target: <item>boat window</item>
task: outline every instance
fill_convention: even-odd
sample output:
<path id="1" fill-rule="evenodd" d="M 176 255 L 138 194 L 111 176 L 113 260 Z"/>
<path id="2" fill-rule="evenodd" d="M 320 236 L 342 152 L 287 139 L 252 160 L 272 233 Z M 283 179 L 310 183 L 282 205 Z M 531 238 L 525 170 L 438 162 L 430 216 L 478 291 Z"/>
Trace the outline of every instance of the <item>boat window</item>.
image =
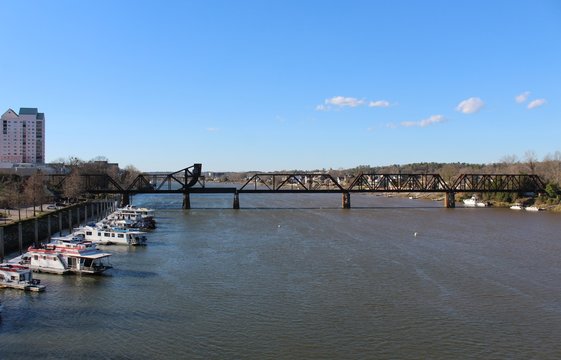
<path id="1" fill-rule="evenodd" d="M 112 232 L 111 237 L 115 237 L 115 234 L 113 233 Z"/>
<path id="2" fill-rule="evenodd" d="M 47 258 L 47 256 L 43 256 L 43 260 L 46 260 Z"/>
<path id="3" fill-rule="evenodd" d="M 105 238 L 106 237 L 110 237 L 110 233 L 104 233 Z"/>
<path id="4" fill-rule="evenodd" d="M 39 256 L 38 255 L 34 255 L 34 260 L 38 260 L 39 258 Z"/>
<path id="5" fill-rule="evenodd" d="M 101 232 L 97 232 L 99 233 L 96 235 L 101 236 Z"/>
<path id="6" fill-rule="evenodd" d="M 123 238 L 124 236 L 124 234 L 118 234 L 119 239 L 120 238 Z"/>
<path id="7" fill-rule="evenodd" d="M 92 235 L 92 232 L 91 231 L 87 231 L 86 234 L 87 235 Z"/>

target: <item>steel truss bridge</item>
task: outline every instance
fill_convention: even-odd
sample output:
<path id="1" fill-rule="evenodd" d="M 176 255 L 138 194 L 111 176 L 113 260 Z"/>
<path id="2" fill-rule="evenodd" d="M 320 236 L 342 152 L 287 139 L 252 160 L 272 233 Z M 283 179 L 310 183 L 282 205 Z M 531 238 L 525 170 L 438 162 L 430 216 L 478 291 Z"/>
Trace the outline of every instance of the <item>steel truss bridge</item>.
<path id="1" fill-rule="evenodd" d="M 230 193 L 234 195 L 233 207 L 239 210 L 239 194 L 260 193 L 342 193 L 342 208 L 350 208 L 350 193 L 445 193 L 445 206 L 451 208 L 455 207 L 455 192 L 476 193 L 544 193 L 545 185 L 538 175 L 510 174 L 462 174 L 448 183 L 438 174 L 415 174 L 393 173 L 387 174 L 363 173 L 355 177 L 346 188 L 342 185 L 343 181 L 325 173 L 258 173 L 253 175 L 240 187 L 206 187 L 201 164 L 194 165 L 172 173 L 141 173 L 125 188 L 107 174 L 82 174 L 84 191 L 91 194 L 118 194 L 122 196 L 122 205 L 129 204 L 131 195 L 146 193 L 183 193 L 183 208 L 190 208 L 190 194 Z M 71 175 L 51 175 L 50 184 L 52 188 L 60 190 Z"/>

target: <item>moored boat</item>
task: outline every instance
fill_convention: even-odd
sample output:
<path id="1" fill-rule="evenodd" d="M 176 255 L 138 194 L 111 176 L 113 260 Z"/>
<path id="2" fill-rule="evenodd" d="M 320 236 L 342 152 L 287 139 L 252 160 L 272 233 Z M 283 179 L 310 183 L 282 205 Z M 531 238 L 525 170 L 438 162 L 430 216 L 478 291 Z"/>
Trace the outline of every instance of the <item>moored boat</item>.
<path id="1" fill-rule="evenodd" d="M 29 267 L 17 264 L 2 263 L 0 266 L 0 287 L 7 288 L 11 288 L 23 290 L 40 292 L 45 290 L 46 286 L 40 284 L 40 280 L 36 279 L 33 279 L 31 270 Z"/>
<path id="2" fill-rule="evenodd" d="M 90 241 L 95 244 L 110 245 L 110 244 L 131 245 L 146 245 L 146 237 L 144 232 L 133 229 L 122 229 L 114 227 L 112 228 L 107 226 L 103 227 L 91 226 L 85 226 L 74 229 L 74 235 L 81 236 L 87 241 Z"/>
<path id="3" fill-rule="evenodd" d="M 510 209 L 515 210 L 524 210 L 524 206 L 523 206 L 520 204 L 515 204 L 511 206 L 510 205 Z"/>
<path id="4" fill-rule="evenodd" d="M 101 221 L 102 224 L 112 227 L 127 228 L 135 228 L 145 230 L 151 230 L 156 228 L 156 222 L 154 218 L 154 210 L 146 208 L 138 208 L 131 205 L 118 209 Z"/>
<path id="5" fill-rule="evenodd" d="M 524 209 L 527 211 L 536 212 L 544 210 L 542 209 L 537 206 L 529 206 Z"/>
<path id="6" fill-rule="evenodd" d="M 474 196 L 471 197 L 471 198 L 463 200 L 464 206 L 469 207 L 475 207 L 477 202 L 477 198 Z"/>
<path id="7" fill-rule="evenodd" d="M 486 202 L 480 201 L 475 195 L 468 199 L 464 199 L 463 202 L 465 207 L 484 207 L 488 206 L 488 203 Z"/>
<path id="8" fill-rule="evenodd" d="M 51 243 L 45 244 L 38 247 L 32 246 L 28 248 L 28 252 L 18 258 L 14 259 L 21 265 L 28 266 L 32 271 L 60 274 L 72 273 L 99 274 L 113 267 L 108 262 L 108 258 L 111 254 L 102 252 L 91 242 L 83 240 L 83 237 L 71 236 L 53 238 Z"/>

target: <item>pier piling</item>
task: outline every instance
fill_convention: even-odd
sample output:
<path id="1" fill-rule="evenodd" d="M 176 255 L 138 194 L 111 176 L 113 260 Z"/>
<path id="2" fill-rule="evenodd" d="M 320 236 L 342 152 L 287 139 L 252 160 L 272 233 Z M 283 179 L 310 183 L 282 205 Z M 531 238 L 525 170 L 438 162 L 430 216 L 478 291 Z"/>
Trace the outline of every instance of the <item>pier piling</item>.
<path id="1" fill-rule="evenodd" d="M 351 204 L 350 193 L 348 192 L 343 192 L 342 195 L 342 208 L 345 209 L 349 209 L 351 208 Z"/>
<path id="2" fill-rule="evenodd" d="M 190 193 L 188 192 L 184 192 L 183 195 L 183 201 L 182 208 L 185 209 L 191 209 L 190 200 Z"/>
<path id="3" fill-rule="evenodd" d="M 38 220 L 36 217 L 34 220 L 34 242 L 35 246 L 39 246 L 39 225 Z"/>
<path id="4" fill-rule="evenodd" d="M 239 198 L 239 193 L 237 192 L 234 193 L 233 205 L 233 209 L 240 209 Z"/>
<path id="5" fill-rule="evenodd" d="M 455 193 L 452 191 L 448 192 L 446 192 L 444 200 L 444 204 L 445 208 L 455 208 Z"/>
<path id="6" fill-rule="evenodd" d="M 122 193 L 121 200 L 121 207 L 123 207 L 129 205 L 130 205 L 130 195 L 127 193 Z"/>
<path id="7" fill-rule="evenodd" d="M 18 224 L 18 241 L 19 251 L 20 255 L 23 254 L 23 231 L 22 224 L 20 221 Z"/>

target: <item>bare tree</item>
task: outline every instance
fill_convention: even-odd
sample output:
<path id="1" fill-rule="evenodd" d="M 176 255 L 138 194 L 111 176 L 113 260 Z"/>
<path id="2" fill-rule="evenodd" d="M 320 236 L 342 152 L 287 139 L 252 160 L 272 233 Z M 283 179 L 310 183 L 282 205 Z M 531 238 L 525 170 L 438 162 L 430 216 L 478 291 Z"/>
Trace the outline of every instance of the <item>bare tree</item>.
<path id="1" fill-rule="evenodd" d="M 500 159 L 502 170 L 501 168 L 500 171 L 502 172 L 511 173 L 513 174 L 519 172 L 519 161 L 517 156 L 515 155 L 507 155 Z"/>
<path id="2" fill-rule="evenodd" d="M 85 185 L 83 180 L 80 174 L 80 172 L 76 167 L 71 173 L 71 174 L 67 176 L 62 186 L 63 188 L 63 193 L 66 198 L 71 199 L 77 199 L 84 193 Z"/>
<path id="3" fill-rule="evenodd" d="M 524 157 L 528 167 L 530 171 L 530 174 L 534 175 L 535 174 L 537 159 L 537 157 L 534 151 L 532 150 L 527 150 L 525 153 Z"/>
<path id="4" fill-rule="evenodd" d="M 132 183 L 141 173 L 142 172 L 132 165 L 127 165 L 121 172 L 119 179 L 121 184 L 125 187 L 127 187 L 132 184 Z"/>
<path id="5" fill-rule="evenodd" d="M 2 190 L 3 200 L 8 208 L 17 208 L 18 212 L 18 219 L 21 220 L 21 207 L 23 200 L 22 188 L 23 188 L 21 179 L 17 178 L 12 178 L 3 185 Z"/>
<path id="6" fill-rule="evenodd" d="M 29 203 L 33 205 L 33 209 L 34 217 L 36 214 L 36 205 L 40 204 L 40 211 L 43 212 L 43 205 L 48 198 L 48 192 L 46 188 L 44 175 L 41 171 L 37 171 L 37 172 L 30 176 L 25 182 L 23 192 L 24 198 L 28 204 Z"/>
<path id="7" fill-rule="evenodd" d="M 440 168 L 439 173 L 443 179 L 448 185 L 452 185 L 455 179 L 458 177 L 459 173 L 459 167 L 454 165 L 455 164 L 446 164 Z"/>

